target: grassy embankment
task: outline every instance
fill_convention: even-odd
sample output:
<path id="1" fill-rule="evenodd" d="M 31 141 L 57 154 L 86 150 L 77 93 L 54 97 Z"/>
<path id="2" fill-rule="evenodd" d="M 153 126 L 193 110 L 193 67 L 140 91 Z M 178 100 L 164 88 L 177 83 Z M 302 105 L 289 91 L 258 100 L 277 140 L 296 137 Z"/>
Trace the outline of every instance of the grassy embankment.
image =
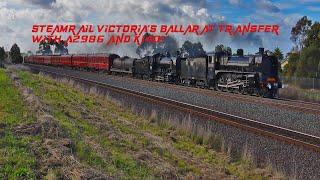
<path id="1" fill-rule="evenodd" d="M 58 122 L 64 131 L 72 141 L 72 151 L 76 158 L 82 163 L 105 172 L 108 176 L 127 179 L 135 179 L 159 177 L 169 178 L 182 177 L 226 178 L 231 177 L 237 177 L 241 179 L 260 179 L 278 176 L 267 169 L 255 169 L 250 162 L 244 159 L 231 159 L 221 151 L 221 138 L 213 136 L 208 138 L 194 136 L 185 131 L 160 122 L 156 117 L 148 118 L 135 115 L 128 109 L 123 109 L 117 104 L 107 99 L 84 93 L 68 85 L 59 83 L 51 79 L 25 72 L 18 72 L 19 76 L 25 86 L 32 88 L 34 94 L 40 98 L 50 109 L 51 114 Z M 1 138 L 1 152 L 8 153 L 5 160 L 0 160 L 1 167 L 10 167 L 6 171 L 13 175 L 23 172 L 32 178 L 36 164 L 34 156 L 28 154 L 27 144 L 31 141 L 37 141 L 37 137 L 32 137 L 17 139 L 10 133 L 10 127 L 25 121 L 32 121 L 32 116 L 27 115 L 21 99 L 2 70 L 1 86 L 6 85 L 5 91 L 1 88 L 0 98 L 5 100 L 0 102 L 0 107 L 6 106 L 10 109 L 4 111 L 0 110 L 0 119 L 5 125 L 5 136 Z M 60 176 L 58 171 L 53 171 L 50 176 Z M 13 113 L 11 109 L 21 109 L 17 113 Z M 12 118 L 1 118 L 5 116 L 12 116 Z M 2 112 L 9 112 L 4 116 Z M 16 167 L 21 167 L 19 171 Z"/>
<path id="2" fill-rule="evenodd" d="M 285 98 L 297 100 L 301 100 L 305 101 L 316 102 L 320 103 L 320 90 L 308 89 L 304 89 L 289 85 L 288 87 L 281 89 L 280 88 L 279 95 L 281 98 Z"/>
<path id="3" fill-rule="evenodd" d="M 0 69 L 0 179 L 7 179 L 5 178 L 13 179 L 20 178 L 31 179 L 35 178 L 36 162 L 36 158 L 31 152 L 28 146 L 31 142 L 37 142 L 40 140 L 39 136 L 29 136 L 17 137 L 12 133 L 12 128 L 22 124 L 30 123 L 35 121 L 34 115 L 30 114 L 23 102 L 22 98 L 19 94 L 16 88 L 15 88 L 3 69 Z"/>

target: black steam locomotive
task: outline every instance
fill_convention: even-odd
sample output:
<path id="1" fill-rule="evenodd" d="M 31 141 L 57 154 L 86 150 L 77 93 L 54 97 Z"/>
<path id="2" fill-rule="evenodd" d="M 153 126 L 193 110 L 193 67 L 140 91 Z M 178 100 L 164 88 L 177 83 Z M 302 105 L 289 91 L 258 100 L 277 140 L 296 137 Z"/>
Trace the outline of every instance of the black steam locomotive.
<path id="1" fill-rule="evenodd" d="M 139 59 L 135 59 L 127 57 L 119 58 L 114 59 L 113 64 L 110 71 L 115 74 L 121 73 L 124 74 L 129 74 L 137 78 L 168 82 L 193 86 L 198 86 L 210 88 L 222 91 L 227 91 L 244 93 L 249 94 L 255 94 L 267 97 L 277 97 L 278 88 L 281 88 L 281 83 L 278 74 L 279 63 L 276 57 L 265 52 L 261 47 L 256 55 L 249 55 L 245 56 L 242 49 L 238 49 L 237 55 L 231 55 L 225 52 L 219 52 L 208 54 L 204 57 L 190 58 L 182 58 L 179 54 L 175 57 L 170 56 L 170 54 L 165 55 L 159 54 L 149 56 Z"/>
<path id="2" fill-rule="evenodd" d="M 112 74 L 125 74 L 130 75 L 137 78 L 153 80 L 164 82 L 177 82 L 179 76 L 177 72 L 178 67 L 176 63 L 176 57 L 173 57 L 169 54 L 165 55 L 161 54 L 156 54 L 152 56 L 147 56 L 140 59 L 136 59 L 128 57 L 117 58 L 113 60 L 113 64 L 110 70 Z"/>
<path id="3" fill-rule="evenodd" d="M 265 52 L 262 47 L 256 55 L 250 55 L 244 56 L 242 48 L 237 50 L 237 55 L 229 55 L 225 52 L 209 54 L 205 57 L 199 58 L 189 58 L 182 61 L 181 70 L 181 82 L 198 86 L 212 87 L 218 90 L 244 93 L 251 94 L 257 94 L 262 96 L 273 97 L 277 97 L 278 88 L 281 88 L 281 83 L 279 79 L 278 72 L 279 63 L 276 57 Z"/>

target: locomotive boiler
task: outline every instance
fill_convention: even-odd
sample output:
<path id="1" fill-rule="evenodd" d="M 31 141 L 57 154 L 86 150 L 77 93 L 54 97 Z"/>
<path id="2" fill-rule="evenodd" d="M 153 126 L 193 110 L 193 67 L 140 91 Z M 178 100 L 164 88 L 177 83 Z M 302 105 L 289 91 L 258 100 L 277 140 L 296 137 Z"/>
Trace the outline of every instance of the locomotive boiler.
<path id="1" fill-rule="evenodd" d="M 153 56 L 147 56 L 145 57 L 140 59 L 136 59 L 135 64 L 135 69 L 134 76 L 138 78 L 145 79 L 153 79 L 154 77 L 153 69 L 154 63 Z"/>
<path id="2" fill-rule="evenodd" d="M 168 52 L 166 55 L 158 54 L 154 55 L 153 58 L 153 68 L 154 78 L 156 81 L 171 82 L 176 82 L 178 78 L 177 69 L 178 68 L 180 68 L 180 65 L 177 66 L 177 57 L 172 57 Z"/>
<path id="3" fill-rule="evenodd" d="M 145 57 L 140 59 L 136 59 L 134 63 L 134 76 L 138 78 L 153 80 L 164 82 L 178 82 L 180 75 L 180 57 L 173 57 L 168 54 L 165 55 L 161 54 L 154 54 L 156 55 L 149 56 L 145 56 Z"/>
<path id="4" fill-rule="evenodd" d="M 135 58 L 131 58 L 127 56 L 122 57 L 116 58 L 113 61 L 112 65 L 110 69 L 110 72 L 113 74 L 128 74 L 132 76 L 134 75 L 134 70 L 135 60 L 136 60 Z"/>

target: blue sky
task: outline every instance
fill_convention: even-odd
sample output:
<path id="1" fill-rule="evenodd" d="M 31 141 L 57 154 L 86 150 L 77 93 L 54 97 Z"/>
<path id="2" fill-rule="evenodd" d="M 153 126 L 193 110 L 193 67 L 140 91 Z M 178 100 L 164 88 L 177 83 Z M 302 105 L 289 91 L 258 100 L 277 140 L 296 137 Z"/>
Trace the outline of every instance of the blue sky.
<path id="1" fill-rule="evenodd" d="M 239 21 L 239 22 L 248 20 L 243 16 L 254 16 L 260 13 L 258 11 L 264 10 L 268 11 L 271 15 L 264 14 L 265 20 L 271 20 L 272 14 L 278 14 L 284 16 L 288 16 L 296 14 L 300 14 L 301 16 L 305 15 L 309 17 L 313 20 L 320 21 L 320 0 L 291 0 L 285 1 L 277 0 L 263 1 L 265 0 L 260 1 L 250 0 L 224 0 L 220 1 L 220 6 L 214 6 L 217 1 L 215 0 L 210 0 L 208 1 L 211 5 L 210 10 L 214 13 L 220 14 L 226 17 L 226 19 L 235 22 Z"/>
<path id="2" fill-rule="evenodd" d="M 234 39 L 222 34 L 213 34 L 209 36 L 201 37 L 175 37 L 180 45 L 186 40 L 197 41 L 202 42 L 206 51 L 212 51 L 217 44 L 224 44 L 232 47 L 233 49 L 242 48 L 247 52 L 256 52 L 259 45 L 271 50 L 278 46 L 286 53 L 294 46 L 290 40 L 290 33 L 291 29 L 300 18 L 305 15 L 313 21 L 320 21 L 320 0 L 293 0 L 289 1 L 271 0 L 166 0 L 121 0 L 116 1 L 108 0 L 72 0 L 2 0 L 0 3 L 0 46 L 4 46 L 8 49 L 13 43 L 17 43 L 23 51 L 31 50 L 35 51 L 38 45 L 31 42 L 31 28 L 33 24 L 40 23 L 68 23 L 72 22 L 78 24 L 90 23 L 93 24 L 124 23 L 139 24 L 182 24 L 199 23 L 199 24 L 223 21 L 233 24 L 245 24 L 249 22 L 259 24 L 280 24 L 280 36 L 276 36 L 271 34 L 252 34 L 248 36 Z M 88 45 L 74 45 L 68 48 L 74 53 L 81 52 L 94 52 L 102 48 Z M 128 46 L 114 47 L 106 47 L 101 49 L 118 52 L 131 51 L 125 54 L 129 55 L 135 53 L 135 48 L 132 44 Z"/>
<path id="3" fill-rule="evenodd" d="M 219 1 L 213 0 L 209 0 L 210 8 L 209 8 L 211 13 L 223 16 L 227 22 L 238 23 L 247 23 L 247 22 L 268 24 L 269 23 L 276 24 L 280 24 L 281 33 L 280 37 L 274 38 L 276 37 L 269 36 L 272 40 L 266 45 L 274 44 L 273 46 L 278 46 L 285 52 L 289 52 L 293 44 L 290 41 L 290 33 L 291 29 L 295 24 L 300 17 L 306 16 L 313 21 L 320 21 L 320 0 L 293 0 L 289 1 L 277 0 L 234 0 L 223 0 Z M 272 46 L 269 46 L 270 50 Z"/>

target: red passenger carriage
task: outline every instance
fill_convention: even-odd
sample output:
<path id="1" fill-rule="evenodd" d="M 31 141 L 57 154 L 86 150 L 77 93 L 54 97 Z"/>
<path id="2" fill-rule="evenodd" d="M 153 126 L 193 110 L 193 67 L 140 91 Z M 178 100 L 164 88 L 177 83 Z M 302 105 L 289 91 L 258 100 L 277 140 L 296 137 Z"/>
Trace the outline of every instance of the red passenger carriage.
<path id="1" fill-rule="evenodd" d="M 120 56 L 112 54 L 111 55 L 107 54 L 98 54 L 96 55 L 50 55 L 46 56 L 42 55 L 34 55 L 26 57 L 25 60 L 26 63 L 41 64 L 45 65 L 62 66 L 66 66 L 81 69 L 87 69 L 94 70 L 105 71 L 109 72 L 114 58 L 116 58 Z"/>

